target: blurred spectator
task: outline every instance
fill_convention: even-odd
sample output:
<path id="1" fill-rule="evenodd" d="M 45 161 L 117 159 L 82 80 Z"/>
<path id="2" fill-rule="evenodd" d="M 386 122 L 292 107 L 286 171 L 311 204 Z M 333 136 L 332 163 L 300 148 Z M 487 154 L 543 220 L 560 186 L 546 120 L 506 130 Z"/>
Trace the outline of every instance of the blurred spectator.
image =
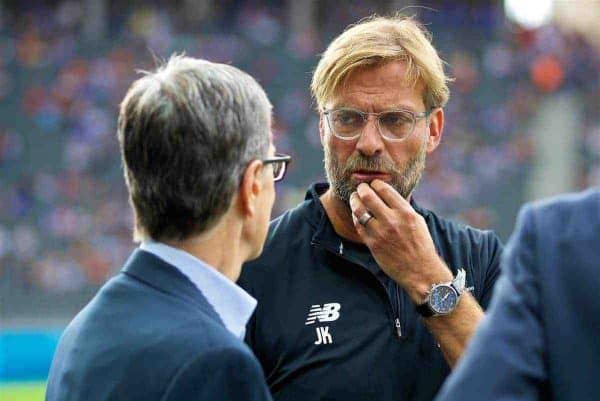
<path id="1" fill-rule="evenodd" d="M 164 58 L 174 51 L 186 51 L 189 55 L 234 64 L 258 78 L 274 103 L 276 143 L 281 150 L 295 155 L 288 182 L 279 188 L 275 214 L 297 203 L 303 196 L 306 185 L 322 175 L 322 156 L 314 110 L 307 88 L 317 55 L 333 34 L 338 34 L 347 24 L 376 11 L 375 2 L 360 2 L 327 14 L 316 31 L 288 32 L 283 5 L 272 1 L 269 8 L 253 2 L 230 2 L 193 17 L 202 20 L 191 24 L 174 5 L 122 7 L 110 15 L 110 31 L 105 40 L 89 43 L 82 40 L 82 7 L 69 0 L 53 7 L 39 5 L 23 13 L 5 14 L 0 42 L 0 231 L 0 288 L 18 288 L 31 293 L 67 293 L 96 287 L 113 274 L 109 266 L 119 266 L 132 247 L 131 223 L 115 139 L 117 105 L 138 69 L 151 69 L 154 56 Z M 448 62 L 451 75 L 456 78 L 447 110 L 447 128 L 441 149 L 428 160 L 428 171 L 416 196 L 423 205 L 483 228 L 513 219 L 512 210 L 500 200 L 509 197 L 514 207 L 521 203 L 521 177 L 532 157 L 532 147 L 524 128 L 544 95 L 574 89 L 585 99 L 585 142 L 580 145 L 586 160 L 580 178 L 582 188 L 600 181 L 600 54 L 578 34 L 566 34 L 551 25 L 536 31 L 522 31 L 506 25 L 494 6 L 483 5 L 467 10 L 441 6 L 438 14 L 421 16 L 433 33 L 434 43 Z"/>

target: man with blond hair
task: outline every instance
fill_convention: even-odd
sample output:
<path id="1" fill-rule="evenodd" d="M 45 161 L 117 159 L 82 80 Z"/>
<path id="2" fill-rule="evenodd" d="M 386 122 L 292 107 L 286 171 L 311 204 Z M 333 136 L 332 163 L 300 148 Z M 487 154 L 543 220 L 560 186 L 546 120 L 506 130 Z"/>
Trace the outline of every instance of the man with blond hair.
<path id="1" fill-rule="evenodd" d="M 444 107 L 449 98 L 448 77 L 426 31 L 414 18 L 398 17 L 373 17 L 349 28 L 331 43 L 315 68 L 311 88 L 318 107 L 320 139 L 323 145 L 328 182 L 312 185 L 304 202 L 272 222 L 263 255 L 244 269 L 239 284 L 258 299 L 258 306 L 248 326 L 246 339 L 261 362 L 275 400 L 431 400 L 461 354 L 487 307 L 497 275 L 501 245 L 495 234 L 451 222 L 419 206 L 411 196 L 424 170 L 426 156 L 439 146 L 444 126 Z"/>

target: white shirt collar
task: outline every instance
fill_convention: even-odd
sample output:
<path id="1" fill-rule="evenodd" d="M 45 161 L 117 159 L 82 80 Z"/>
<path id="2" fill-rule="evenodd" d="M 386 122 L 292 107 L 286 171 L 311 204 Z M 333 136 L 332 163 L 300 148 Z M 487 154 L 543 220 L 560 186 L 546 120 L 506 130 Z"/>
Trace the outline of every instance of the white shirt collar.
<path id="1" fill-rule="evenodd" d="M 140 245 L 140 249 L 153 254 L 167 263 L 174 266 L 189 279 L 198 288 L 220 317 L 226 328 L 236 336 L 241 339 L 245 333 L 245 327 L 257 304 L 256 300 L 241 288 L 214 268 L 192 255 L 182 250 L 161 243 L 150 241 L 145 241 Z"/>

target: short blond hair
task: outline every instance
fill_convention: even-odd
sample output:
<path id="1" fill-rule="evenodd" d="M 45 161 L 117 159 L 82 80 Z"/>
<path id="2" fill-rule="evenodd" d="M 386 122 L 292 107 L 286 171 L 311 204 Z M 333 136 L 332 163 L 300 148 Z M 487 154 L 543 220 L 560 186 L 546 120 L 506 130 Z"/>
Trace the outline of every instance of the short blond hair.
<path id="1" fill-rule="evenodd" d="M 420 79 L 424 85 L 423 101 L 427 108 L 442 107 L 447 103 L 450 94 L 448 84 L 451 79 L 444 73 L 444 63 L 431 43 L 431 34 L 413 17 L 408 17 L 399 14 L 391 17 L 372 16 L 348 28 L 331 43 L 323 54 L 314 72 L 311 84 L 311 91 L 319 109 L 322 110 L 326 102 L 332 99 L 350 73 L 360 67 L 372 66 L 398 59 L 407 63 L 407 80 L 415 86 Z"/>

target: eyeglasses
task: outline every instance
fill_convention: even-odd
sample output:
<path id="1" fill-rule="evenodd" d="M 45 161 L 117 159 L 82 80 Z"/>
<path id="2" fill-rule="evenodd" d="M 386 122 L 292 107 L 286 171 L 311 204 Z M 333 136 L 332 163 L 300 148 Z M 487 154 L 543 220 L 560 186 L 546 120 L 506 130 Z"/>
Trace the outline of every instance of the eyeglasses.
<path id="1" fill-rule="evenodd" d="M 273 174 L 275 182 L 281 181 L 284 177 L 287 170 L 287 166 L 291 161 L 291 156 L 282 154 L 276 154 L 274 157 L 265 159 L 262 160 L 263 164 L 273 164 Z"/>
<path id="2" fill-rule="evenodd" d="M 369 113 L 354 109 L 348 108 L 338 108 L 340 109 L 327 110 L 323 111 L 330 129 L 333 134 L 338 138 L 344 140 L 355 140 L 361 135 L 371 115 L 376 116 L 376 125 L 381 136 L 390 141 L 400 141 L 409 137 L 414 131 L 417 121 L 430 115 L 434 109 L 418 113 L 403 109 L 385 111 L 378 113 Z"/>

